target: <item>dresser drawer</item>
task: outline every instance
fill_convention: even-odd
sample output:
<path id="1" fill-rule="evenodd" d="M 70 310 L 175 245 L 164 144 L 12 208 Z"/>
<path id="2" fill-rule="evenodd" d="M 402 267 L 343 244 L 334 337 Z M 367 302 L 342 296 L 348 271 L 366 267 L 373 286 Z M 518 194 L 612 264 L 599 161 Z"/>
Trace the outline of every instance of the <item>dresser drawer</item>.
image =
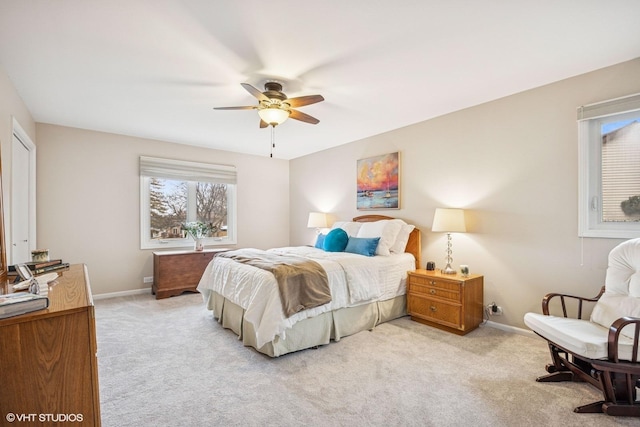
<path id="1" fill-rule="evenodd" d="M 461 322 L 462 306 L 426 298 L 413 294 L 408 294 L 408 303 L 409 311 L 412 316 L 434 321 L 440 324 L 456 328 L 461 328 Z"/>

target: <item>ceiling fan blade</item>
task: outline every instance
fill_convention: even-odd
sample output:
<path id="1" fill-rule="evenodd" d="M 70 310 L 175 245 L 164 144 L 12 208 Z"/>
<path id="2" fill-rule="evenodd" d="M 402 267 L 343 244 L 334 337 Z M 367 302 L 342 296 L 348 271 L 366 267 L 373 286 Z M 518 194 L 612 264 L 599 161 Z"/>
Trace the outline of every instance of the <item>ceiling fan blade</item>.
<path id="1" fill-rule="evenodd" d="M 312 124 L 316 124 L 319 123 L 319 120 L 307 114 L 300 112 L 301 111 L 291 109 L 290 112 L 289 118 L 301 121 Z"/>
<path id="2" fill-rule="evenodd" d="M 258 107 L 254 106 L 238 106 L 236 107 L 214 107 L 215 110 L 248 110 L 255 109 Z"/>
<path id="3" fill-rule="evenodd" d="M 269 126 L 269 124 L 265 122 L 265 121 L 261 119 L 260 122 L 260 128 L 265 128 Z"/>
<path id="4" fill-rule="evenodd" d="M 294 98 L 290 98 L 285 101 L 292 107 L 298 107 L 313 104 L 319 102 L 324 101 L 324 98 L 320 95 L 311 95 L 307 96 L 303 96 Z"/>
<path id="5" fill-rule="evenodd" d="M 261 101 L 269 101 L 269 98 L 265 95 L 258 89 L 251 85 L 247 83 L 241 83 L 242 86 L 251 94 L 256 98 Z"/>

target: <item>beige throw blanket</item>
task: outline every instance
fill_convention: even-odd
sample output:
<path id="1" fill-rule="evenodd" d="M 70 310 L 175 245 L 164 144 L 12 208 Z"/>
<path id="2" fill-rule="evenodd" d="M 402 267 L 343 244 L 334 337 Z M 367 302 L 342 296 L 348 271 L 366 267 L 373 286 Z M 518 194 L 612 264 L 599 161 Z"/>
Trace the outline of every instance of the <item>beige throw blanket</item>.
<path id="1" fill-rule="evenodd" d="M 319 306 L 331 302 L 331 295 L 326 272 L 319 263 L 301 257 L 276 254 L 256 249 L 239 249 L 218 254 L 218 256 L 232 259 L 237 262 L 244 263 L 271 272 L 275 277 L 278 284 L 283 310 L 287 318 L 300 311 Z"/>

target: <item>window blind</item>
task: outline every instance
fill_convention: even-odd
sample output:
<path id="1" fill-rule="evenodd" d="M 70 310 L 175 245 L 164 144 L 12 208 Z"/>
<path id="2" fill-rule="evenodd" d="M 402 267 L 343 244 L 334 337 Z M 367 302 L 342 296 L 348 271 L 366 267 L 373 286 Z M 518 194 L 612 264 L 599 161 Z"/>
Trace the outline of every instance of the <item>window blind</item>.
<path id="1" fill-rule="evenodd" d="M 182 181 L 213 182 L 227 184 L 236 184 L 237 180 L 236 166 L 202 163 L 144 156 L 140 156 L 140 175 Z"/>
<path id="2" fill-rule="evenodd" d="M 640 93 L 628 96 L 582 106 L 577 109 L 577 117 L 579 121 L 592 119 L 625 112 L 640 110 Z"/>

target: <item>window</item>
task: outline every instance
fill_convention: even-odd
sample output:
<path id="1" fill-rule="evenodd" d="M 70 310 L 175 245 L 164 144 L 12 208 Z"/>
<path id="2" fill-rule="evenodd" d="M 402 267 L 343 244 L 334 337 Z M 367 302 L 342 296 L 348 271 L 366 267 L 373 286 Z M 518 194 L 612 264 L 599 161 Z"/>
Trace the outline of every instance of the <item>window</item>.
<path id="1" fill-rule="evenodd" d="M 234 166 L 209 164 L 140 156 L 141 205 L 141 249 L 148 249 L 178 247 L 194 247 L 194 241 L 184 233 L 180 226 L 186 222 L 199 221 L 212 224 L 215 228 L 204 240 L 204 245 L 224 245 L 236 243 L 236 170 Z"/>
<path id="2" fill-rule="evenodd" d="M 595 104 L 585 106 L 578 108 L 579 141 L 579 235 L 584 237 L 625 238 L 640 237 L 640 93 Z"/>

